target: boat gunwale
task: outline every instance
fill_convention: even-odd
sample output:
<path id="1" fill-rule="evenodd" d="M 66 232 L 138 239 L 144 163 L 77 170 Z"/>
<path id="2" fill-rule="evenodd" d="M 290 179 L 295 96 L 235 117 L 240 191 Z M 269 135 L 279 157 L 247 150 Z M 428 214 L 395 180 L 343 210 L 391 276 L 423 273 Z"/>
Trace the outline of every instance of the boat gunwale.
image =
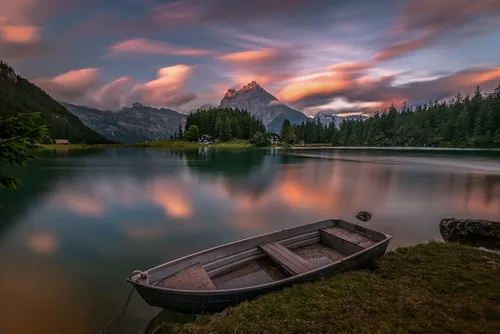
<path id="1" fill-rule="evenodd" d="M 384 239 L 370 246 L 336 261 L 298 275 L 294 275 L 277 281 L 246 287 L 229 289 L 205 290 L 191 290 L 166 288 L 142 282 L 137 282 L 130 277 L 126 280 L 135 286 L 139 285 L 144 288 L 174 293 L 181 295 L 202 295 L 206 296 L 224 294 L 247 292 L 280 285 L 318 272 L 343 262 L 345 262 L 356 256 L 365 254 L 384 243 L 388 243 L 394 236 L 370 228 L 362 227 L 368 230 L 385 235 Z M 356 226 L 361 226 L 341 219 L 328 219 L 321 221 L 301 225 L 267 233 L 252 237 L 242 239 L 221 245 L 217 246 L 184 256 L 146 270 L 146 272 L 165 266 L 181 262 L 187 259 L 217 250 L 217 249 L 249 240 L 258 238 L 292 229 L 303 227 L 313 224 L 317 224 L 330 220 L 333 222 L 344 222 Z M 350 241 L 343 239 L 347 242 L 351 243 Z"/>

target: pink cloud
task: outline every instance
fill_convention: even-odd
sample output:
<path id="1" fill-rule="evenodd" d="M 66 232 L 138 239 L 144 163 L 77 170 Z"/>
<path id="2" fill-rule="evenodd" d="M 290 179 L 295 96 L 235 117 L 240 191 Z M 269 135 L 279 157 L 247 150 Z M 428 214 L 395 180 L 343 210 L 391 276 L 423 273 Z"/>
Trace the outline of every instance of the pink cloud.
<path id="1" fill-rule="evenodd" d="M 108 109 L 117 109 L 123 106 L 126 102 L 126 98 L 130 87 L 132 83 L 132 79 L 128 77 L 122 77 L 104 85 L 92 94 L 93 105 L 99 108 Z"/>
<path id="2" fill-rule="evenodd" d="M 79 104 L 105 109 L 116 109 L 127 104 L 138 102 L 156 107 L 178 106 L 193 100 L 197 95 L 184 92 L 186 82 L 192 73 L 193 67 L 185 65 L 177 65 L 161 68 L 157 74 L 157 78 L 149 82 L 133 84 L 133 80 L 128 77 L 122 77 L 103 85 L 99 79 L 102 70 L 95 68 L 88 68 L 69 71 L 51 78 L 40 78 L 32 81 L 46 91 L 55 98 L 67 102 Z"/>
<path id="3" fill-rule="evenodd" d="M 7 25 L 5 26 L 0 26 L 0 39 L 6 42 L 15 43 L 27 43 L 39 41 L 41 37 L 39 28 L 35 26 L 19 25 Z"/>
<path id="4" fill-rule="evenodd" d="M 300 77 L 296 77 L 291 83 L 282 88 L 278 94 L 279 99 L 291 103 L 306 99 L 311 96 L 321 97 L 322 96 L 329 96 L 338 94 L 352 86 L 353 82 L 361 78 L 363 73 L 369 66 L 364 63 L 355 63 L 350 62 L 346 63 L 341 63 L 328 67 L 324 71 Z"/>
<path id="5" fill-rule="evenodd" d="M 277 51 L 270 49 L 264 49 L 260 50 L 254 50 L 232 53 L 226 54 L 217 58 L 224 61 L 239 63 L 257 62 L 263 62 L 279 58 L 279 54 Z"/>
<path id="6" fill-rule="evenodd" d="M 196 97 L 194 94 L 187 94 L 183 92 L 184 85 L 192 73 L 193 67 L 185 65 L 177 65 L 161 68 L 157 74 L 157 79 L 144 83 L 136 85 L 133 88 L 129 101 L 136 101 L 154 106 L 177 106 L 188 102 L 192 100 Z"/>
<path id="7" fill-rule="evenodd" d="M 377 77 L 371 77 L 366 70 L 370 68 L 362 65 L 352 65 L 340 64 L 326 69 L 322 72 L 295 78 L 279 92 L 278 97 L 282 100 L 300 107 L 318 111 L 320 107 L 334 104 L 339 98 L 343 98 L 345 103 L 363 105 L 362 111 L 373 112 L 378 110 L 383 111 L 393 103 L 397 106 L 401 106 L 405 101 L 410 104 L 426 102 L 430 99 L 443 99 L 451 97 L 459 92 L 466 93 L 471 93 L 476 85 L 480 85 L 484 90 L 492 90 L 500 79 L 500 67 L 480 67 L 467 69 L 454 73 L 435 78 L 396 85 L 395 80 L 399 75 L 394 74 Z"/>
<path id="8" fill-rule="evenodd" d="M 137 54 L 154 54 L 171 55 L 192 56 L 207 55 L 215 53 L 210 50 L 183 47 L 165 42 L 142 38 L 137 38 L 120 42 L 115 44 L 110 47 L 110 55 Z"/>
<path id="9" fill-rule="evenodd" d="M 390 60 L 398 56 L 410 53 L 412 51 L 422 49 L 430 45 L 429 41 L 425 39 L 408 39 L 410 40 L 405 40 L 394 44 L 383 50 L 377 53 L 373 58 L 378 61 Z"/>
<path id="10" fill-rule="evenodd" d="M 45 78 L 35 79 L 34 82 L 36 84 L 53 96 L 58 99 L 61 99 L 69 101 L 81 101 L 86 99 L 93 90 L 97 87 L 100 70 L 97 68 L 83 68 L 85 69 L 72 70 L 52 78 Z"/>
<path id="11" fill-rule="evenodd" d="M 302 58 L 300 51 L 293 47 L 282 47 L 278 48 L 267 48 L 230 53 L 216 57 L 220 62 L 224 63 L 224 71 L 232 80 L 234 84 L 240 85 L 245 84 L 254 80 L 263 85 L 270 85 L 275 84 L 281 81 L 289 79 L 293 76 L 299 62 Z"/>

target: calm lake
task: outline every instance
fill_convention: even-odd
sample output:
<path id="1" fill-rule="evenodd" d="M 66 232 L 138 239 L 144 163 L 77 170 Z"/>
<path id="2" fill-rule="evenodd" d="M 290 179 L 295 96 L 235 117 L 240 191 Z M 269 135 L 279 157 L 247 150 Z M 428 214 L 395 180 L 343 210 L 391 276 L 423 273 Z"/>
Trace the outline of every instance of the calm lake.
<path id="1" fill-rule="evenodd" d="M 145 269 L 193 252 L 242 238 L 332 217 L 356 221 L 353 216 L 360 210 L 370 211 L 374 217 L 366 225 L 394 236 L 390 248 L 441 239 L 438 226 L 441 218 L 451 216 L 491 219 L 500 218 L 500 152 L 415 152 L 344 150 L 294 150 L 262 149 L 238 151 L 216 150 L 207 148 L 190 151 L 120 148 L 69 151 L 63 148 L 56 151 L 45 152 L 27 168 L 14 170 L 25 184 L 17 191 L 0 193 L 0 270 L 4 280 L 0 287 L 0 333 L 62 333 L 85 334 L 98 332 L 122 303 L 131 286 L 124 280 L 134 269 Z M 116 333 L 141 333 L 160 310 L 150 307 L 135 295 Z"/>

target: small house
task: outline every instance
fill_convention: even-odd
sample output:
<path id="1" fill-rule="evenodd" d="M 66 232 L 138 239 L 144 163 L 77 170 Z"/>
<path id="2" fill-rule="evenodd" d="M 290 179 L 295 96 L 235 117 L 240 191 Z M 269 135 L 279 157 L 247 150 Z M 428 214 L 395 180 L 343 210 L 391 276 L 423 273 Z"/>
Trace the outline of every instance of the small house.
<path id="1" fill-rule="evenodd" d="M 198 143 L 201 144 L 211 144 L 213 141 L 213 137 L 206 134 L 202 134 L 198 139 Z"/>
<path id="2" fill-rule="evenodd" d="M 68 145 L 69 143 L 70 142 L 66 139 L 55 139 L 55 144 L 57 144 Z"/>
<path id="3" fill-rule="evenodd" d="M 279 135 L 275 133 L 273 133 L 269 135 L 269 139 L 271 144 L 277 144 L 281 142 L 281 139 Z"/>

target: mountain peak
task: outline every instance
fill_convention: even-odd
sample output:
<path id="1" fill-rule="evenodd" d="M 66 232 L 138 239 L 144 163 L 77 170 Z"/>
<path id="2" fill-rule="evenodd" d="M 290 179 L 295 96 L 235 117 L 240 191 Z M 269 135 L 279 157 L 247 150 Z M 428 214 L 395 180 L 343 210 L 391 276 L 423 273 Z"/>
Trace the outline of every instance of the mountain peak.
<path id="1" fill-rule="evenodd" d="M 237 94 L 237 91 L 234 89 L 230 89 L 232 88 L 228 89 L 224 96 L 225 98 L 229 98 Z"/>
<path id="2" fill-rule="evenodd" d="M 242 87 L 238 92 L 242 92 L 251 90 L 257 87 L 260 87 L 257 83 L 256 81 L 253 81 L 248 84 Z"/>
<path id="3" fill-rule="evenodd" d="M 6 79 L 15 83 L 17 82 L 17 75 L 12 67 L 7 64 L 6 62 L 0 60 L 0 77 L 4 76 Z"/>
<path id="4" fill-rule="evenodd" d="M 141 108 L 145 107 L 144 105 L 138 102 L 136 102 L 132 104 L 132 107 L 135 108 Z"/>
<path id="5" fill-rule="evenodd" d="M 236 90 L 232 88 L 228 89 L 224 96 L 224 98 L 230 98 L 239 94 L 251 91 L 257 88 L 261 88 L 263 90 L 261 86 L 255 81 L 251 81 L 251 82 L 246 85 L 245 85 L 238 90 Z"/>

